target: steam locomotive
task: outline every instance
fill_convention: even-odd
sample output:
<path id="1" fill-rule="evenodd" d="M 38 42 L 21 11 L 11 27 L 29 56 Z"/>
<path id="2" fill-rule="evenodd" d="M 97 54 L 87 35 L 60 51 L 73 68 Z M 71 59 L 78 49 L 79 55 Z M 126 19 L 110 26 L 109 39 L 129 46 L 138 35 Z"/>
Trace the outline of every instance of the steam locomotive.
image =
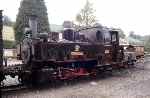
<path id="1" fill-rule="evenodd" d="M 37 24 L 36 19 L 32 17 L 29 21 L 30 27 L 31 28 L 26 29 L 24 34 L 24 38 L 20 44 L 19 43 L 17 47 L 18 53 L 18 58 L 22 60 L 23 62 L 22 70 L 19 75 L 20 80 L 24 83 L 31 83 L 29 82 L 36 83 L 40 83 L 43 81 L 62 80 L 85 76 L 95 75 L 99 72 L 103 71 L 104 70 L 111 70 L 111 69 L 123 67 L 129 60 L 125 60 L 125 58 L 123 46 L 119 45 L 119 35 L 117 30 L 107 29 L 100 26 L 99 26 L 84 28 L 75 31 L 73 28 L 65 28 L 62 34 L 63 38 L 60 40 L 54 41 L 50 40 L 50 38 L 47 33 L 37 33 Z M 130 57 L 130 61 L 134 61 Z"/>

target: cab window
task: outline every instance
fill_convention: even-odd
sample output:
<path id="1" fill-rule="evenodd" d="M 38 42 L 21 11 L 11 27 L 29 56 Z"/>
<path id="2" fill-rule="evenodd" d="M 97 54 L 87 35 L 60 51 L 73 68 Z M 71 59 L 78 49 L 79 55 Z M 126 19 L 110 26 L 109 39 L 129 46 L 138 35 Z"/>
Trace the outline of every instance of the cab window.
<path id="1" fill-rule="evenodd" d="M 111 41 L 111 37 L 110 32 L 104 32 L 104 42 L 106 43 L 110 43 Z"/>
<path id="2" fill-rule="evenodd" d="M 113 42 L 117 41 L 116 34 L 117 33 L 112 33 L 112 42 Z"/>
<path id="3" fill-rule="evenodd" d="M 96 36 L 97 40 L 102 42 L 103 40 L 103 36 L 101 31 L 97 31 L 96 34 Z"/>

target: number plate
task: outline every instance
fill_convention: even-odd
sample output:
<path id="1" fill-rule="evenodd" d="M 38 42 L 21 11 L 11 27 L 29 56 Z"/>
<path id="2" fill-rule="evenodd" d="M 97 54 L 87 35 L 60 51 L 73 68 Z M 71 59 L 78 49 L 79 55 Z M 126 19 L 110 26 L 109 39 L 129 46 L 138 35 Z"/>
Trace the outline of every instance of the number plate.
<path id="1" fill-rule="evenodd" d="M 107 54 L 111 52 L 109 50 L 105 50 L 105 54 Z"/>
<path id="2" fill-rule="evenodd" d="M 84 53 L 82 52 L 71 52 L 71 55 L 84 55 Z"/>

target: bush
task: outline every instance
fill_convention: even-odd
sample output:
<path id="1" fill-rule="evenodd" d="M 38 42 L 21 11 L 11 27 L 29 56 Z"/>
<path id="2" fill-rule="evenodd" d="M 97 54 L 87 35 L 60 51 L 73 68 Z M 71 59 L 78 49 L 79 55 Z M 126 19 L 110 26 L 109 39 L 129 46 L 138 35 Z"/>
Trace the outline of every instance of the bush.
<path id="1" fill-rule="evenodd" d="M 4 40 L 3 43 L 5 49 L 8 49 L 16 47 L 15 46 L 15 42 L 14 41 L 10 41 Z"/>

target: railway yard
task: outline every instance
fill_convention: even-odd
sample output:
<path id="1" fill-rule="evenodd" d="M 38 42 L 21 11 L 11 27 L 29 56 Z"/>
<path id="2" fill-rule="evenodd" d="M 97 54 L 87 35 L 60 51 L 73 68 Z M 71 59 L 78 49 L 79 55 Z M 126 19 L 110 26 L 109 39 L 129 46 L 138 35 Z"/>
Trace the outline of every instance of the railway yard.
<path id="1" fill-rule="evenodd" d="M 0 10 L 0 98 L 150 98 L 150 44 L 148 44 L 150 40 L 150 35 L 136 35 L 132 29 L 128 36 L 126 34 L 119 26 L 110 26 L 102 25 L 94 14 L 96 11 L 92 8 L 92 4 L 87 0 L 85 5 L 81 12 L 77 14 L 76 19 L 66 20 L 60 19 L 64 21 L 62 25 L 52 26 L 53 24 L 49 23 L 47 8 L 45 4 L 44 0 L 20 0 L 20 6 L 18 14 L 13 13 L 16 17 L 16 21 L 11 21 L 11 19 L 3 14 L 4 10 Z M 14 41 L 5 40 L 3 37 L 4 33 L 3 27 L 8 25 L 14 28 Z M 143 34 L 144 30 L 140 33 Z M 52 30 L 55 28 L 57 30 Z"/>
<path id="2" fill-rule="evenodd" d="M 62 34 L 62 38 L 54 39 L 50 36 L 48 31 L 43 30 L 38 32 L 39 27 L 45 28 L 44 25 L 39 25 L 43 23 L 36 14 L 26 15 L 27 23 L 28 27 L 24 27 L 23 33 L 21 41 L 15 45 L 15 49 L 16 56 L 13 56 L 14 60 L 12 59 L 8 59 L 7 56 L 3 55 L 3 42 L 2 37 L 3 19 L 2 10 L 0 10 L 0 66 L 0 80 L 1 84 L 0 88 L 2 92 L 2 98 L 149 98 L 150 96 L 149 87 L 150 89 L 150 56 L 144 53 L 144 46 L 128 44 L 121 44 L 119 40 L 120 40 L 120 33 L 117 29 L 107 28 L 101 27 L 101 25 L 86 26 L 81 28 L 76 29 L 69 22 L 68 26 L 63 26 L 63 29 L 60 33 Z"/>
<path id="3" fill-rule="evenodd" d="M 51 83 L 54 85 L 48 85 L 50 86 L 40 88 L 32 89 L 26 89 L 16 90 L 12 91 L 2 92 L 2 98 L 150 98 L 150 90 L 149 92 L 150 84 L 150 57 L 145 57 L 145 59 L 144 63 L 138 63 L 135 68 L 127 69 L 126 70 L 114 71 L 111 73 L 104 73 L 106 74 L 99 77 L 93 78 L 91 78 L 81 79 L 69 81 L 69 80 L 65 82 L 61 83 Z M 14 82 L 15 80 L 11 81 Z"/>

